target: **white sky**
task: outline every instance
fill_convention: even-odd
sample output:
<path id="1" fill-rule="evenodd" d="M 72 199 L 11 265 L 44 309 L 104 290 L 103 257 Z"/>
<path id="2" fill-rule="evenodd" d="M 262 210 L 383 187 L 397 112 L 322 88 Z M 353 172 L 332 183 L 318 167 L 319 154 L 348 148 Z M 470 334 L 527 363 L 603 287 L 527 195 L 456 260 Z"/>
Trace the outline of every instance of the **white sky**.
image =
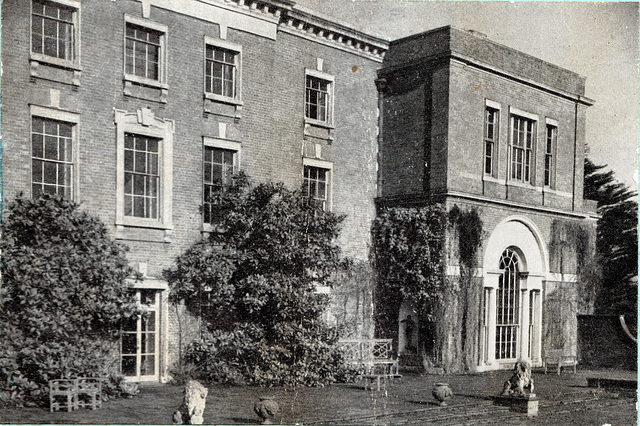
<path id="1" fill-rule="evenodd" d="M 616 173 L 617 180 L 637 189 L 639 118 L 639 2 L 603 2 L 479 1 L 335 0 L 294 0 L 299 4 L 351 24 L 355 29 L 392 40 L 447 25 L 478 31 L 487 35 L 489 39 L 532 55 L 578 73 L 586 78 L 586 96 L 597 102 L 587 110 L 586 140 L 590 150 L 589 157 L 597 164 L 605 164 Z"/>

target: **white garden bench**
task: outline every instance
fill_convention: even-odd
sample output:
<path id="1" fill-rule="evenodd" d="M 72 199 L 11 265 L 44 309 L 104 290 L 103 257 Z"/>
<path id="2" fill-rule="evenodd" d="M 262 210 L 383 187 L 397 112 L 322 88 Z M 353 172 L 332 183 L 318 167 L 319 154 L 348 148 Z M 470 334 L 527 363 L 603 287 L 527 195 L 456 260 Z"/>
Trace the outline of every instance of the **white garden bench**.
<path id="1" fill-rule="evenodd" d="M 377 389 L 380 390 L 381 382 L 389 378 L 400 377 L 398 362 L 397 358 L 393 357 L 393 339 L 351 339 L 349 340 L 340 340 L 338 343 L 350 365 L 357 370 L 359 376 L 369 382 L 372 387 L 375 382 L 377 385 Z M 368 384 L 365 381 L 365 390 Z"/>

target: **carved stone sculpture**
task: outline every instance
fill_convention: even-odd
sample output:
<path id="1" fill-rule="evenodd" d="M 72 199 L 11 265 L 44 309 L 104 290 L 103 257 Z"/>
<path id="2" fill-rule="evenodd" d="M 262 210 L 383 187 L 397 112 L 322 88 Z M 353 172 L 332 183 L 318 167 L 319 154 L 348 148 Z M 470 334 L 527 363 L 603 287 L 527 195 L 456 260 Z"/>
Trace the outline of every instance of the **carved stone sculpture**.
<path id="1" fill-rule="evenodd" d="M 449 387 L 448 383 L 436 383 L 433 388 L 432 393 L 433 397 L 438 401 L 440 406 L 445 406 L 448 404 L 445 402 L 453 396 L 453 392 Z"/>
<path id="2" fill-rule="evenodd" d="M 271 397 L 265 396 L 261 396 L 254 406 L 254 410 L 258 416 L 262 419 L 262 424 L 272 424 L 273 419 L 279 411 L 279 406 L 277 402 Z"/>
<path id="3" fill-rule="evenodd" d="M 524 396 L 524 390 L 528 389 L 531 395 L 534 395 L 534 382 L 531 373 L 531 368 L 529 363 L 525 361 L 519 361 L 515 363 L 514 369 L 514 373 L 510 379 L 504 383 L 502 394 L 504 396 Z"/>
<path id="4" fill-rule="evenodd" d="M 179 409 L 174 412 L 173 417 L 173 424 L 203 424 L 203 413 L 205 408 L 208 389 L 196 380 L 191 380 L 185 385 L 183 402 Z"/>

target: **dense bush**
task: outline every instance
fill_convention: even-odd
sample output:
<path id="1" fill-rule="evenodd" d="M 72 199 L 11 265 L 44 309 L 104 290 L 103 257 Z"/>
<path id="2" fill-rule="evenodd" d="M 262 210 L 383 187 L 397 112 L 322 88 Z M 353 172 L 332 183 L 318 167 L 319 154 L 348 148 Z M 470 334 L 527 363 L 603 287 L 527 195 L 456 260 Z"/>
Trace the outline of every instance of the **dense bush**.
<path id="1" fill-rule="evenodd" d="M 2 282 L 0 289 L 0 355 L 0 398 L 31 404 L 45 401 L 47 380 L 83 376 L 106 376 L 117 357 L 117 343 L 121 319 L 138 314 L 135 303 L 124 280 L 132 273 L 125 256 L 125 248 L 111 240 L 104 225 L 97 219 L 80 210 L 77 204 L 57 196 L 44 195 L 32 200 L 19 197 L 9 204 L 2 223 L 2 237 L 0 241 Z"/>
<path id="2" fill-rule="evenodd" d="M 194 245 L 177 259 L 175 267 L 165 272 L 171 291 L 170 300 L 175 303 L 183 302 L 191 313 L 201 318 L 206 329 L 200 341 L 189 346 L 183 362 L 191 365 L 187 370 L 208 381 L 268 385 L 321 385 L 335 380 L 341 373 L 342 358 L 334 346 L 338 334 L 322 320 L 329 298 L 316 292 L 316 284 L 331 285 L 331 278 L 342 263 L 335 243 L 341 218 L 323 210 L 297 192 L 288 190 L 281 184 L 263 184 L 251 187 L 241 174 L 229 190 L 219 195 L 217 221 L 209 238 Z"/>

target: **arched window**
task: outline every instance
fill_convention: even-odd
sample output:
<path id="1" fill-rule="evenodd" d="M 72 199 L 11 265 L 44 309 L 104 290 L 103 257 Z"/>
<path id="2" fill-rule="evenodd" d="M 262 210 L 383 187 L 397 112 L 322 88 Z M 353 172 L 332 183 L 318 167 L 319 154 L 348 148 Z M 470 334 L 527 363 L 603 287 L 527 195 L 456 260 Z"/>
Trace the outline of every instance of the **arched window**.
<path id="1" fill-rule="evenodd" d="M 513 359 L 517 357 L 517 345 L 519 329 L 519 300 L 520 286 L 519 282 L 520 262 L 518 255 L 513 249 L 507 248 L 503 253 L 500 260 L 500 268 L 503 272 L 499 279 L 499 285 L 497 290 L 496 335 L 496 359 Z"/>

